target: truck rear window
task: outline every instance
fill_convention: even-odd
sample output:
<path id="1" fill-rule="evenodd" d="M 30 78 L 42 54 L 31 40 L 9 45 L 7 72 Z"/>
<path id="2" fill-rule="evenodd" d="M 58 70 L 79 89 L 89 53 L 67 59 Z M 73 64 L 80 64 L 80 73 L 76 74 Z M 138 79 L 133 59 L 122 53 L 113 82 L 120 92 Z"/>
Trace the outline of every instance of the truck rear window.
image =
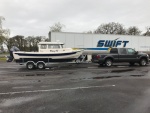
<path id="1" fill-rule="evenodd" d="M 47 45 L 45 44 L 41 44 L 41 47 L 39 48 L 43 49 L 47 49 Z"/>
<path id="2" fill-rule="evenodd" d="M 120 54 L 127 54 L 126 48 L 120 48 L 119 51 L 120 49 Z"/>
<path id="3" fill-rule="evenodd" d="M 110 51 L 110 53 L 114 54 L 115 52 L 115 54 L 118 53 L 118 49 L 116 48 L 112 48 Z"/>

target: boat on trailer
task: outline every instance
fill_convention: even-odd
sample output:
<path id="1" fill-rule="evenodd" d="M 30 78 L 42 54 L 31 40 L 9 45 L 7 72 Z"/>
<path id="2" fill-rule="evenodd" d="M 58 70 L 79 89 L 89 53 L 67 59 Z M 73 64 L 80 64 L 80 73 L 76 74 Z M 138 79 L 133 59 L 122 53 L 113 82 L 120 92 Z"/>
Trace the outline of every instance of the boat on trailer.
<path id="1" fill-rule="evenodd" d="M 80 54 L 81 56 L 83 52 L 83 50 L 79 49 L 67 48 L 63 48 L 63 46 L 64 44 L 60 42 L 40 42 L 38 45 L 38 52 L 25 52 L 23 51 L 13 52 L 13 55 L 16 62 L 22 64 L 26 63 L 26 67 L 29 69 L 35 68 L 36 67 L 42 69 L 40 68 L 44 68 L 47 63 L 56 62 L 70 62 L 74 61 L 79 58 Z"/>

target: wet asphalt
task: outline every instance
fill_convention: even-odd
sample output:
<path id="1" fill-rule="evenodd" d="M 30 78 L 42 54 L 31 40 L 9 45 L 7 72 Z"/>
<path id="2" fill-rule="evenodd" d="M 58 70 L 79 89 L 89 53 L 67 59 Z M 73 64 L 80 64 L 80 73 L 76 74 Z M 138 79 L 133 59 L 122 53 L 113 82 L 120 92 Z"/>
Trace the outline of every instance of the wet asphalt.
<path id="1" fill-rule="evenodd" d="M 150 113 L 150 65 L 144 67 L 140 67 L 139 65 L 134 66 L 130 66 L 127 64 L 114 64 L 111 68 L 105 67 L 100 67 L 96 64 L 91 63 L 77 64 L 69 64 L 53 65 L 43 70 L 26 70 L 25 66 L 21 66 L 15 63 L 10 63 L 0 62 L 0 113 Z"/>

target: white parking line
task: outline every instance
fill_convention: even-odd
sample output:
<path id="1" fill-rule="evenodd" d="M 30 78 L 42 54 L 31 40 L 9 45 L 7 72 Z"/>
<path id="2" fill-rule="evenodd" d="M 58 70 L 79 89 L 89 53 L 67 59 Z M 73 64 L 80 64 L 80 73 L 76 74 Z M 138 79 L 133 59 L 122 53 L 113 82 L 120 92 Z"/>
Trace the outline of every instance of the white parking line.
<path id="1" fill-rule="evenodd" d="M 0 83 L 4 84 L 2 83 L 8 83 L 10 81 L 0 81 Z"/>
<path id="2" fill-rule="evenodd" d="M 12 92 L 0 93 L 0 95 L 4 95 L 13 94 L 19 94 L 28 93 L 32 93 L 45 92 L 51 92 L 58 91 L 71 90 L 85 89 L 98 88 L 109 87 L 113 87 L 116 85 L 107 85 L 103 86 L 93 86 L 85 87 L 81 87 L 67 88 L 55 89 L 41 90 L 25 91 L 16 92 Z"/>
<path id="3" fill-rule="evenodd" d="M 99 67 L 93 67 L 95 66 L 91 67 L 87 67 L 87 68 L 92 69 L 97 69 Z"/>
<path id="4" fill-rule="evenodd" d="M 50 87 L 47 85 L 48 86 L 45 85 L 43 86 L 39 86 L 44 88 L 46 87 Z"/>
<path id="5" fill-rule="evenodd" d="M 21 86 L 19 87 L 12 87 L 12 89 L 16 89 L 27 88 L 33 88 L 33 86 Z"/>

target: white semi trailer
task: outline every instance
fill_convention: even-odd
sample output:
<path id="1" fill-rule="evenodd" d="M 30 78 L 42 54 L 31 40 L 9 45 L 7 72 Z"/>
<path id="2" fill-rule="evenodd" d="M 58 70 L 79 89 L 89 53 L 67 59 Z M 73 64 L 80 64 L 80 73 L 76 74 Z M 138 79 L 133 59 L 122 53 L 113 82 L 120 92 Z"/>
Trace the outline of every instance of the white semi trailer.
<path id="1" fill-rule="evenodd" d="M 85 54 L 92 54 L 90 53 L 101 52 L 107 52 L 110 46 L 111 47 L 122 47 L 133 48 L 137 51 L 145 52 L 149 54 L 150 54 L 150 36 L 142 36 L 124 35 L 100 34 L 95 34 L 79 33 L 61 32 L 51 32 L 50 31 L 49 36 L 50 41 L 58 41 L 58 40 L 64 43 L 66 47 L 79 48 L 83 48 L 88 51 L 86 52 L 85 50 Z"/>

